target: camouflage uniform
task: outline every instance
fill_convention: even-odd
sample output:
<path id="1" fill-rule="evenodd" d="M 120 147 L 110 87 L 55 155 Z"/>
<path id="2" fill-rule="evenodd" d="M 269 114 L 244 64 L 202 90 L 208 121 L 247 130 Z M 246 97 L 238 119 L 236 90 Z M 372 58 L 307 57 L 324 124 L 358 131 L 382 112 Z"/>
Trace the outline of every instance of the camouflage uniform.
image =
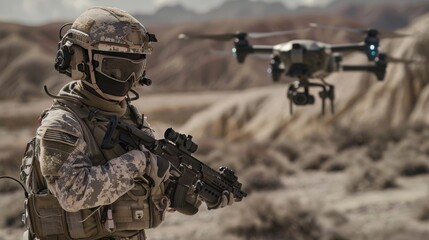
<path id="1" fill-rule="evenodd" d="M 145 79 L 146 55 L 151 53 L 150 41 L 157 41 L 154 35 L 148 33 L 141 23 L 124 11 L 115 8 L 97 7 L 88 10 L 76 19 L 71 28 L 60 41 L 55 66 L 58 71 L 76 80 L 63 87 L 58 96 L 49 95 L 54 98 L 54 104 L 43 116 L 41 125 L 37 130 L 35 145 L 37 158 L 26 155 L 23 168 L 27 173 L 34 167 L 34 174 L 24 174 L 27 186 L 37 183 L 26 201 L 26 213 L 25 218 L 30 224 L 28 232 L 45 240 L 79 239 L 83 240 L 106 239 L 120 239 L 141 240 L 145 239 L 144 229 L 157 227 L 163 220 L 170 201 L 166 194 L 170 165 L 140 145 L 133 143 L 132 137 L 122 132 L 117 132 L 112 136 L 113 148 L 101 148 L 111 118 L 118 118 L 123 122 L 134 125 L 151 135 L 152 131 L 148 123 L 130 103 L 130 99 L 126 97 L 131 88 Z M 207 203 L 209 209 L 219 208 L 234 203 L 232 192 L 223 195 L 219 202 Z M 194 209 L 199 207 L 201 202 L 195 194 L 189 192 L 186 200 Z"/>
<path id="2" fill-rule="evenodd" d="M 113 232 L 111 236 L 125 236 L 134 235 L 136 231 L 157 226 L 162 221 L 164 212 L 168 206 L 168 199 L 164 195 L 165 188 L 164 182 L 169 175 L 163 175 L 169 167 L 151 163 L 161 163 L 155 156 L 142 146 L 137 149 L 129 151 L 120 145 L 109 151 L 99 149 L 106 127 L 107 121 L 112 114 L 127 122 L 137 122 L 143 119 L 133 120 L 130 110 L 125 103 L 113 104 L 105 103 L 106 109 L 95 108 L 84 103 L 104 103 L 105 99 L 97 99 L 85 90 L 79 82 L 73 82 L 64 87 L 59 96 L 77 100 L 73 102 L 57 100 L 43 118 L 41 126 L 37 130 L 37 140 L 39 147 L 39 158 L 41 172 L 47 181 L 47 186 L 49 190 L 57 199 L 62 208 L 68 212 L 77 212 L 83 209 L 91 209 L 112 204 L 115 215 L 115 207 L 130 191 L 134 191 L 141 186 L 136 186 L 136 182 L 143 182 L 144 188 L 152 194 L 153 207 L 160 214 L 159 219 L 151 220 L 156 223 L 147 224 L 139 223 L 140 227 L 123 228 L 118 232 Z M 84 122 L 79 117 L 80 113 L 69 107 L 76 104 L 89 110 L 97 109 L 97 113 L 93 119 Z M 152 134 L 151 130 L 147 122 L 143 121 L 144 123 L 142 127 L 147 133 Z M 147 176 L 154 180 L 153 186 L 149 187 L 148 181 L 144 181 Z M 138 209 L 142 209 L 147 205 L 143 205 Z M 195 199 L 195 204 L 201 204 Z M 128 198 L 126 204 L 131 203 Z M 88 138 L 94 141 L 88 142 Z M 91 122 L 98 122 L 92 125 Z M 144 236 L 144 232 L 139 233 Z"/>

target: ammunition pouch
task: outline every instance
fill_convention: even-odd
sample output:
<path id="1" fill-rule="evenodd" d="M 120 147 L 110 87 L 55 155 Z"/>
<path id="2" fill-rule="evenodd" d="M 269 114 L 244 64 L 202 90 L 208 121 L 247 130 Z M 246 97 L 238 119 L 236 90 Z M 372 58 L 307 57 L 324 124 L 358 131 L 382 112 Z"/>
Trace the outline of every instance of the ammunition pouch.
<path id="1" fill-rule="evenodd" d="M 64 231 L 65 227 L 63 210 L 54 196 L 50 194 L 30 194 L 28 199 L 26 199 L 26 220 L 30 233 L 34 234 L 37 238 L 42 239 L 50 239 L 50 237 L 54 236 L 65 239 Z"/>
<path id="2" fill-rule="evenodd" d="M 115 225 L 114 230 L 119 232 L 124 231 L 147 229 L 156 227 L 163 221 L 165 212 L 169 205 L 169 200 L 166 196 L 162 195 L 164 187 L 154 187 L 150 191 L 149 185 L 145 182 L 137 181 L 135 187 L 117 200 L 111 205 L 113 221 Z"/>
<path id="3" fill-rule="evenodd" d="M 26 219 L 30 233 L 36 236 L 37 238 L 45 240 L 79 239 L 86 240 L 99 239 L 99 238 L 107 235 L 107 234 L 102 225 L 100 215 L 98 209 L 92 210 L 86 209 L 76 212 L 67 212 L 62 209 L 55 196 L 48 194 L 30 194 L 26 202 Z"/>

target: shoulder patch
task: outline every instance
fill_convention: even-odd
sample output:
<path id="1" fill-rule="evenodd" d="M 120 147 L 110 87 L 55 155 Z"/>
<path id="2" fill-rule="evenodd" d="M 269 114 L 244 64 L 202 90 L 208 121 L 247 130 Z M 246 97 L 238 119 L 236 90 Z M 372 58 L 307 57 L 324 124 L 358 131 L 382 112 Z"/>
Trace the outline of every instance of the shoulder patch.
<path id="1" fill-rule="evenodd" d="M 49 141 L 53 141 L 62 143 L 73 146 L 76 146 L 79 138 L 78 136 L 72 134 L 62 130 L 58 129 L 56 129 L 48 128 L 45 132 L 42 138 L 44 140 Z"/>

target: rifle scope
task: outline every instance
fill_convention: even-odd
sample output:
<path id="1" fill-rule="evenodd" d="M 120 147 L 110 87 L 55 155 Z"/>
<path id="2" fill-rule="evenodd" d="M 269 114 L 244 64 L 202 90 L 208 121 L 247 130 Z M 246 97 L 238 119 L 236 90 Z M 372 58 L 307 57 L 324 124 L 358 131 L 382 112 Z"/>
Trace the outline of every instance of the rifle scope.
<path id="1" fill-rule="evenodd" d="M 178 148 L 182 148 L 191 153 L 193 153 L 198 149 L 198 145 L 192 141 L 192 136 L 190 135 L 180 134 L 182 133 L 177 132 L 171 128 L 169 128 L 165 131 L 164 135 L 165 139 L 166 139 L 174 143 L 175 143 Z"/>

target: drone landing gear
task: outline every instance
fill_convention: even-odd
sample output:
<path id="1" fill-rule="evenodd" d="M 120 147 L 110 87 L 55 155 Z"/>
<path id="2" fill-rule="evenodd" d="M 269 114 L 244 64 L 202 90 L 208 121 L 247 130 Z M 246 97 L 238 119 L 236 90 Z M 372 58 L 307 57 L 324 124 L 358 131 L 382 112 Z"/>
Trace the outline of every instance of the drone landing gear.
<path id="1" fill-rule="evenodd" d="M 293 115 L 293 104 L 300 106 L 314 104 L 315 101 L 314 96 L 309 93 L 309 87 L 318 87 L 322 89 L 319 93 L 319 96 L 322 100 L 322 115 L 326 114 L 325 113 L 326 100 L 327 98 L 330 102 L 331 113 L 334 114 L 334 104 L 333 102 L 335 98 L 334 89 L 335 89 L 334 85 L 328 83 L 321 79 L 322 83 L 315 83 L 311 82 L 307 79 L 302 79 L 292 84 L 290 84 L 287 93 L 287 97 L 290 103 L 290 114 Z"/>

